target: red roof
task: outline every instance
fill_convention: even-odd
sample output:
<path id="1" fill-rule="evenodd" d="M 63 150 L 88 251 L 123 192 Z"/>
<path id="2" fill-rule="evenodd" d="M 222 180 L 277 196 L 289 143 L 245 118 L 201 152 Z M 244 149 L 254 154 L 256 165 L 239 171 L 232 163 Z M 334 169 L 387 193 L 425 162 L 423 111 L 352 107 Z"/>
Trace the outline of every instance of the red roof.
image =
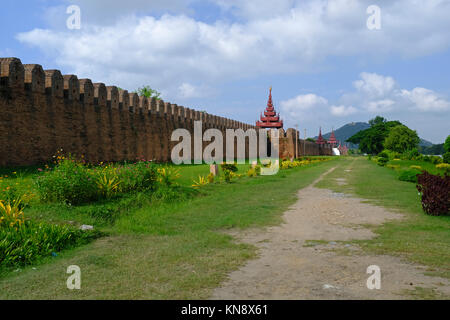
<path id="1" fill-rule="evenodd" d="M 337 141 L 335 137 L 334 130 L 332 130 L 332 132 L 328 141 L 329 144 L 337 144 Z"/>
<path id="2" fill-rule="evenodd" d="M 317 140 L 316 141 L 317 144 L 325 144 L 326 142 L 323 137 L 321 131 L 321 127 L 319 130 L 319 135 Z"/>
<path id="3" fill-rule="evenodd" d="M 262 128 L 283 128 L 283 122 L 280 118 L 279 114 L 277 115 L 272 102 L 272 96 L 271 94 L 272 88 L 270 88 L 269 97 L 267 104 L 267 106 L 264 112 L 264 116 L 260 115 L 260 121 L 256 121 L 256 126 Z"/>

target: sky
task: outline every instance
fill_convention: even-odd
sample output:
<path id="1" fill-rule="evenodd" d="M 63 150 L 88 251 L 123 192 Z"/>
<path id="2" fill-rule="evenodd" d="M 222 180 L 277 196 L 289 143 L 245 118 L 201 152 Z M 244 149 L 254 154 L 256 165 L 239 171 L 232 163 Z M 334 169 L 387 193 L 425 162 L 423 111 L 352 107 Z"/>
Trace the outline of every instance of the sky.
<path id="1" fill-rule="evenodd" d="M 107 0 L 2 0 L 0 15 L 0 57 L 19 57 L 23 63 L 37 63 L 48 69 L 58 69 L 65 73 L 133 91 L 144 84 L 161 92 L 164 101 L 253 124 L 266 106 L 269 89 L 271 85 L 275 107 L 284 121 L 285 129 L 298 125 L 302 136 L 305 128 L 309 137 L 316 136 L 321 126 L 324 133 L 350 122 L 366 121 L 380 115 L 390 120 L 398 120 L 417 131 L 421 137 L 434 143 L 442 143 L 450 132 L 450 0 L 301 0 L 264 1 L 260 0 Z M 79 9 L 79 24 L 71 9 L 71 5 Z"/>

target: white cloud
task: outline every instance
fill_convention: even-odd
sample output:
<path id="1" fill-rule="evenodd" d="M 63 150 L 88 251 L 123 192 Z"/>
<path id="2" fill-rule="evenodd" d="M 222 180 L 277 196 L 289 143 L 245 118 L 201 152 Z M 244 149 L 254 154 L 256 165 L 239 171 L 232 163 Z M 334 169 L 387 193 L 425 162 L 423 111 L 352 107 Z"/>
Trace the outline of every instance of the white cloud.
<path id="1" fill-rule="evenodd" d="M 346 106 L 342 105 L 338 106 L 332 105 L 330 108 L 331 114 L 339 117 L 348 116 L 356 113 L 358 110 L 352 106 Z"/>
<path id="2" fill-rule="evenodd" d="M 184 82 L 178 87 L 179 94 L 178 96 L 182 99 L 188 99 L 205 97 L 210 96 L 213 92 L 213 90 L 205 85 L 199 86 L 194 85 L 190 83 Z"/>
<path id="3" fill-rule="evenodd" d="M 283 114 L 287 114 L 290 118 L 299 119 L 304 117 L 306 113 L 316 112 L 322 109 L 328 105 L 328 101 L 324 98 L 313 94 L 308 94 L 304 95 L 299 95 L 294 98 L 280 102 L 281 109 L 283 112 Z"/>
<path id="4" fill-rule="evenodd" d="M 424 88 L 417 87 L 410 91 L 406 90 L 402 90 L 400 95 L 405 98 L 409 100 L 417 110 L 426 112 L 430 112 L 437 111 L 437 112 L 450 110 L 450 102 L 441 97 L 440 95 L 431 90 Z"/>
<path id="5" fill-rule="evenodd" d="M 375 32 L 366 29 L 366 8 L 374 1 L 338 0 L 333 1 L 313 0 L 303 1 L 285 0 L 271 4 L 261 5 L 260 1 L 234 1 L 212 0 L 227 12 L 243 18 L 238 21 L 221 20 L 220 15 L 214 23 L 205 23 L 188 16 L 190 8 L 181 0 L 164 1 L 160 0 L 148 2 L 143 0 L 117 1 L 97 1 L 79 0 L 70 2 L 78 3 L 82 8 L 82 16 L 95 17 L 82 22 L 82 30 L 75 32 L 63 29 L 45 30 L 37 29 L 19 34 L 18 39 L 23 42 L 41 48 L 61 66 L 79 75 L 132 88 L 142 84 L 142 78 L 169 95 L 175 95 L 182 83 L 218 83 L 225 78 L 229 81 L 268 74 L 293 73 L 320 69 L 325 58 L 340 56 L 419 56 L 442 51 L 450 46 L 450 20 L 447 15 L 450 10 L 450 0 L 419 1 L 415 0 L 384 1 L 382 5 L 382 29 Z M 386 94 L 395 84 L 388 79 L 379 79 L 370 74 L 364 74 L 361 82 L 354 84 L 362 91 L 367 91 L 380 96 Z M 159 9 L 173 13 L 163 15 L 159 18 L 144 15 Z M 107 23 L 102 19 L 102 15 L 108 16 Z"/>
<path id="6" fill-rule="evenodd" d="M 354 87 L 359 91 L 369 96 L 374 98 L 379 97 L 384 97 L 392 93 L 396 85 L 395 81 L 392 77 L 388 77 L 376 74 L 377 73 L 370 73 L 364 72 L 360 74 L 360 79 L 353 83 Z"/>

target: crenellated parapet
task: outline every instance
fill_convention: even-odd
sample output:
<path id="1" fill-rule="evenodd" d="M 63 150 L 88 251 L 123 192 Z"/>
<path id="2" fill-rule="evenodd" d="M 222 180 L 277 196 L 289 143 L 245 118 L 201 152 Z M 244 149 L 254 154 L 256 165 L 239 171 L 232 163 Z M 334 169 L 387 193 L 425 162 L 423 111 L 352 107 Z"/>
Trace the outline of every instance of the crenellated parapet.
<path id="1" fill-rule="evenodd" d="M 50 159 L 56 150 L 62 148 L 67 152 L 84 156 L 89 161 L 116 161 L 142 159 L 153 159 L 159 161 L 170 161 L 170 149 L 174 143 L 170 141 L 171 133 L 178 128 L 184 128 L 192 132 L 194 128 L 194 121 L 203 121 L 203 131 L 214 127 L 224 132 L 227 129 L 257 129 L 254 125 L 241 122 L 165 101 L 161 99 L 141 97 L 136 93 L 99 83 L 94 83 L 89 79 L 80 79 L 72 74 L 64 75 L 58 70 L 46 70 L 39 64 L 24 64 L 17 58 L 0 58 L 0 106 L 2 113 L 0 120 L 0 145 L 3 152 L 0 153 L 0 166 L 9 165 L 24 165 L 35 164 Z M 286 145 L 291 144 L 296 133 L 294 129 L 289 129 L 285 132 L 281 128 L 280 137 L 285 140 Z"/>

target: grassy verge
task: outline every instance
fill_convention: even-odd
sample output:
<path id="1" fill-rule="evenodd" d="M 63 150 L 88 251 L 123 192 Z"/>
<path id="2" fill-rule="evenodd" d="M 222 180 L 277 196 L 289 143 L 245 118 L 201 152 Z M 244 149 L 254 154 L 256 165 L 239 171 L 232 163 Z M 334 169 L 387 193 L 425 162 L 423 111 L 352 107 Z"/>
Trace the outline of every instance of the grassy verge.
<path id="1" fill-rule="evenodd" d="M 141 193 L 131 195 L 117 199 L 73 208 L 60 205 L 43 205 L 32 208 L 27 212 L 36 219 L 66 221 L 70 219 L 80 223 L 92 224 L 108 232 L 109 236 L 82 247 L 64 251 L 56 257 L 45 259 L 42 264 L 5 275 L 0 281 L 0 299 L 200 299 L 207 298 L 213 288 L 217 287 L 230 271 L 237 268 L 256 253 L 254 247 L 234 242 L 232 237 L 223 233 L 225 229 L 259 227 L 280 223 L 281 215 L 296 199 L 296 191 L 308 185 L 324 172 L 334 165 L 335 160 L 308 166 L 285 170 L 274 176 L 236 179 L 233 183 L 208 185 L 200 189 L 200 196 L 173 202 L 154 202 Z M 77 265 L 81 268 L 82 289 L 73 291 L 66 288 L 66 268 L 71 265 Z M 192 184 L 192 179 L 209 172 L 208 166 L 187 166 L 182 168 L 180 182 L 184 185 Z M 110 209 L 115 219 L 105 220 Z M 248 166 L 240 166 L 239 170 L 244 173 Z M 17 179 L 29 179 L 24 176 Z"/>
<path id="2" fill-rule="evenodd" d="M 338 192 L 350 193 L 367 200 L 368 202 L 404 213 L 404 219 L 386 223 L 380 226 L 371 226 L 372 230 L 379 236 L 371 240 L 354 241 L 370 253 L 396 255 L 404 257 L 414 262 L 428 266 L 428 274 L 450 278 L 450 216 L 427 216 L 422 210 L 419 196 L 414 183 L 399 181 L 397 177 L 397 173 L 393 170 L 376 165 L 373 161 L 368 161 L 364 158 L 350 158 L 338 162 L 338 168 L 318 183 L 317 187 L 328 188 Z M 339 185 L 337 179 L 345 177 L 347 184 Z"/>

